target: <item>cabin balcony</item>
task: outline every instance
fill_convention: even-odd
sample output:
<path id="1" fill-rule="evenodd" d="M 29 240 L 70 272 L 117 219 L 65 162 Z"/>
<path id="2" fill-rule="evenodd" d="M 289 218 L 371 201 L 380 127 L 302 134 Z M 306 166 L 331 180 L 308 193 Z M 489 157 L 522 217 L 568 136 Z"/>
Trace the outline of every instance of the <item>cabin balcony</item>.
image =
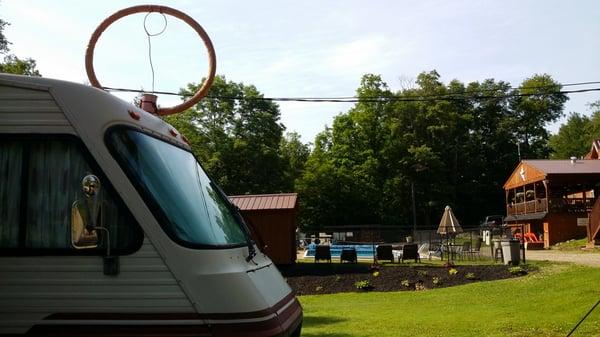
<path id="1" fill-rule="evenodd" d="M 588 198 L 539 198 L 538 199 L 517 203 L 512 203 L 507 205 L 507 215 L 518 215 L 542 212 L 559 213 L 586 213 L 591 211 L 596 199 Z"/>
<path id="2" fill-rule="evenodd" d="M 516 203 L 512 203 L 507 205 L 507 215 L 517 215 L 533 213 L 544 212 L 548 212 L 548 207 L 547 198 L 541 198 L 533 200 L 524 202 Z"/>

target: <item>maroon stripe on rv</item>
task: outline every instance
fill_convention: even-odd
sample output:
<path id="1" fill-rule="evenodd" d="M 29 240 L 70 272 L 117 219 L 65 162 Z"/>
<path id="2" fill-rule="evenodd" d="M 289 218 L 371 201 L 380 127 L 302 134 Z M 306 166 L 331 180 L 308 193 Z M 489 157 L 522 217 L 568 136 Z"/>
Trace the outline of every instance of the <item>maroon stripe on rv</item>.
<path id="1" fill-rule="evenodd" d="M 137 337 L 149 336 L 154 337 L 170 336 L 177 337 L 203 337 L 207 336 L 220 337 L 236 337 L 240 336 L 249 337 L 268 337 L 287 336 L 298 327 L 300 323 L 300 319 L 291 322 L 291 324 L 284 328 L 280 324 L 277 318 L 273 318 L 263 322 L 243 323 L 229 323 L 209 325 L 144 325 L 140 326 L 126 325 L 37 325 L 28 331 L 27 335 L 34 336 L 59 336 L 72 337 L 76 336 L 85 337 L 102 337 L 106 336 Z"/>
<path id="2" fill-rule="evenodd" d="M 293 302 L 281 312 L 279 316 L 274 316 L 269 319 L 258 322 L 243 322 L 233 323 L 221 322 L 209 324 L 193 325 L 144 325 L 140 326 L 124 325 L 36 325 L 29 331 L 27 335 L 42 336 L 77 336 L 94 337 L 119 335 L 124 337 L 159 336 L 192 337 L 208 336 L 225 337 L 243 336 L 248 337 L 271 337 L 288 335 L 298 327 L 302 319 L 301 307 L 297 299 L 292 298 Z M 132 319 L 149 319 L 157 314 L 148 315 L 144 314 L 126 314 Z M 190 319 L 191 315 L 185 314 L 169 314 L 170 319 Z M 97 314 L 87 314 L 94 319 L 99 319 Z M 88 319 L 87 316 L 80 315 L 78 319 Z M 125 319 L 124 316 L 118 316 L 118 320 Z M 111 319 L 108 315 L 103 319 Z M 164 315 L 158 319 L 165 319 Z M 62 317 L 57 314 L 55 317 Z M 197 319 L 198 315 L 193 318 Z"/>
<path id="3" fill-rule="evenodd" d="M 258 311 L 242 313 L 215 313 L 199 314 L 203 319 L 220 320 L 246 319 L 259 318 L 274 314 L 287 304 L 292 300 L 295 300 L 293 293 L 290 293 L 281 300 L 271 307 L 267 309 Z"/>
<path id="4" fill-rule="evenodd" d="M 208 325 L 145 325 L 141 326 L 123 325 L 36 325 L 26 333 L 27 335 L 38 336 L 61 336 L 70 337 L 74 336 L 89 337 L 117 336 L 128 337 L 140 337 L 144 336 L 159 337 L 167 336 L 180 337 L 197 337 L 212 336 L 211 332 Z"/>
<path id="5" fill-rule="evenodd" d="M 51 314 L 43 319 L 47 320 L 199 320 L 203 319 L 222 320 L 247 319 L 259 318 L 267 316 L 275 313 L 287 304 L 292 300 L 296 301 L 292 292 L 270 308 L 262 310 L 249 312 L 231 313 L 207 313 L 203 314 L 193 313 L 59 313 Z"/>
<path id="6" fill-rule="evenodd" d="M 283 311 L 278 317 L 281 325 L 284 330 L 286 330 L 291 327 L 295 328 L 295 324 L 300 322 L 302 318 L 302 310 L 301 306 L 298 301 L 294 298 L 294 302 Z"/>
<path id="7" fill-rule="evenodd" d="M 56 313 L 45 317 L 45 320 L 200 320 L 203 318 L 197 313 Z"/>

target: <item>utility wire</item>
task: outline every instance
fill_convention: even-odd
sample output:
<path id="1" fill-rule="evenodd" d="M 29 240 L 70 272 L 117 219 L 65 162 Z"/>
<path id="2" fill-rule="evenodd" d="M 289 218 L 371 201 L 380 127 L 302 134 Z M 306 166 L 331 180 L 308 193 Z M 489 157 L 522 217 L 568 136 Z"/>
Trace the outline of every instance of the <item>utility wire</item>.
<path id="1" fill-rule="evenodd" d="M 315 97 L 255 97 L 233 96 L 217 96 L 209 95 L 205 98 L 223 100 L 269 101 L 288 102 L 336 103 L 378 102 L 419 102 L 442 101 L 459 101 L 469 99 L 481 100 L 488 99 L 499 99 L 515 97 L 524 97 L 537 96 L 541 97 L 559 94 L 572 94 L 596 91 L 600 91 L 600 88 L 587 88 L 589 89 L 568 90 L 552 91 L 537 93 L 512 93 L 504 95 L 464 95 L 464 93 L 449 93 L 437 95 L 417 95 L 410 97 L 380 96 L 371 96 L 359 98 L 355 96 L 351 97 L 325 97 L 321 98 Z M 102 87 L 104 90 L 122 92 L 128 92 L 147 93 L 147 91 L 142 90 L 107 87 Z M 149 93 L 186 97 L 193 96 L 190 94 L 186 94 L 161 91 L 153 91 Z M 530 87 L 526 89 L 531 89 L 534 87 Z"/>
<path id="2" fill-rule="evenodd" d="M 587 313 L 573 328 L 566 337 L 570 337 L 572 334 L 578 327 L 591 313 L 600 303 L 600 299 Z"/>

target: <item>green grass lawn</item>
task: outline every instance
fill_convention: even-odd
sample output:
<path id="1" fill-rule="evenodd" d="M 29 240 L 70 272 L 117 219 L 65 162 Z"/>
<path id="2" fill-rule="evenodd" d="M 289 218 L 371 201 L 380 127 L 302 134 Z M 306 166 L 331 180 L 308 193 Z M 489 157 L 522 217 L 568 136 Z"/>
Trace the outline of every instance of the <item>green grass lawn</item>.
<path id="1" fill-rule="evenodd" d="M 556 244 L 550 247 L 553 250 L 558 250 L 567 252 L 590 253 L 600 253 L 600 249 L 590 249 L 582 250 L 582 247 L 585 247 L 587 243 L 587 238 L 576 240 L 572 240 Z"/>
<path id="2" fill-rule="evenodd" d="M 469 285 L 416 292 L 397 292 L 343 293 L 330 295 L 299 296 L 304 309 L 304 322 L 302 336 L 453 336 L 566 336 L 571 329 L 600 298 L 600 269 L 566 264 L 537 263 L 541 270 L 521 278 L 469 284 Z M 598 307 L 577 330 L 572 336 L 600 336 L 600 307 Z"/>

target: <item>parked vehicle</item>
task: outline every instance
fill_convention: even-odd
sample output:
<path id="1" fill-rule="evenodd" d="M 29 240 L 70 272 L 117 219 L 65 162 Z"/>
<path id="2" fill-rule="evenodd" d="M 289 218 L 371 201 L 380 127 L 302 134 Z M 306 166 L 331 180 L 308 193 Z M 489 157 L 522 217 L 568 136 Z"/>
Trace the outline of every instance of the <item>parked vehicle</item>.
<path id="1" fill-rule="evenodd" d="M 255 245 L 240 216 L 195 159 L 184 137 L 161 119 L 96 88 L 57 80 L 0 74 L 0 285 L 0 334 L 60 335 L 65 336 L 133 335 L 174 336 L 300 336 L 302 311 L 298 301 L 274 265 Z"/>

